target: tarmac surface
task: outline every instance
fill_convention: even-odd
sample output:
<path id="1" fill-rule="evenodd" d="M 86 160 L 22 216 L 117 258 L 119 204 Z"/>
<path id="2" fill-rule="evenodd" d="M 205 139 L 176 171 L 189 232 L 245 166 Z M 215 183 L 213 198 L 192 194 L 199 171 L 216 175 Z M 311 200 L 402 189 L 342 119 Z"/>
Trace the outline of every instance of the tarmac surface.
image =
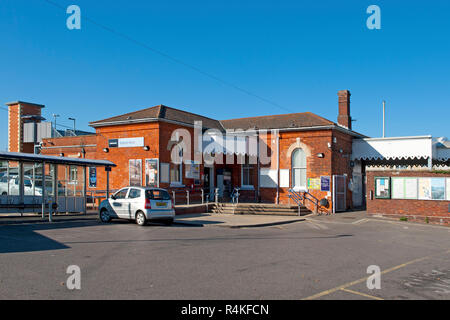
<path id="1" fill-rule="evenodd" d="M 290 300 L 301 299 L 450 299 L 450 228 L 446 227 L 370 218 L 360 211 L 330 216 L 307 216 L 293 222 L 296 217 L 284 217 L 275 219 L 265 216 L 202 215 L 180 217 L 173 226 L 151 225 L 140 227 L 128 221 L 116 221 L 106 224 L 100 223 L 96 216 L 75 221 L 8 223 L 0 223 L 0 299 L 286 299 Z M 70 265 L 79 265 L 81 289 L 69 290 L 67 284 L 71 275 L 66 272 Z M 369 266 L 377 266 L 380 270 L 380 289 L 368 289 L 367 282 Z"/>

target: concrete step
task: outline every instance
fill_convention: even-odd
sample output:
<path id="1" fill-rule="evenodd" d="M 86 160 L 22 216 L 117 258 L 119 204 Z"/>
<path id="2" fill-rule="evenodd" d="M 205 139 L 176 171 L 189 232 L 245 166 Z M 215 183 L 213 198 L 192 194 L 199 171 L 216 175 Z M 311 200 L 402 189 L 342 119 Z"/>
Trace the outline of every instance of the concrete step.
<path id="1" fill-rule="evenodd" d="M 213 204 L 210 211 L 213 213 L 234 214 L 265 215 L 295 216 L 298 216 L 298 205 L 281 205 L 273 204 L 251 203 L 241 203 L 237 204 L 227 203 L 219 203 L 217 204 Z M 300 215 L 306 215 L 312 213 L 310 210 L 303 206 L 300 206 Z"/>

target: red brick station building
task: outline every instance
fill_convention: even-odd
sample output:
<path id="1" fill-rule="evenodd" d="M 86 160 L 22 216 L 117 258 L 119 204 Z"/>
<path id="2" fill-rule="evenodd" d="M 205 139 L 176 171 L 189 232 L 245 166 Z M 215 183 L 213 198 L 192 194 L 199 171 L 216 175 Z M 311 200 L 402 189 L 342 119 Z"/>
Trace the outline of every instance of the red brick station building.
<path id="1" fill-rule="evenodd" d="M 215 201 L 216 192 L 220 200 L 229 202 L 235 188 L 239 188 L 239 202 L 294 204 L 293 192 L 316 200 L 304 203 L 310 209 L 328 213 L 348 210 L 364 206 L 370 214 L 403 217 L 440 223 L 449 223 L 450 177 L 449 171 L 450 145 L 445 138 L 420 137 L 384 138 L 372 139 L 352 130 L 352 121 L 350 111 L 350 91 L 338 91 L 337 123 L 310 112 L 220 120 L 161 105 L 91 122 L 94 133 L 71 130 L 71 134 L 65 134 L 52 127 L 43 127 L 44 120 L 41 116 L 42 105 L 18 101 L 9 103 L 9 152 L 39 152 L 46 155 L 108 160 L 117 165 L 109 174 L 109 183 L 111 190 L 133 185 L 162 187 L 175 192 L 178 203 L 186 200 L 186 190 L 194 194 L 202 190 L 206 200 Z M 106 174 L 104 170 L 92 168 L 89 172 L 89 192 L 106 190 Z M 429 199 L 424 199 L 424 190 L 418 189 L 429 186 Z M 172 161 L 174 154 L 182 160 L 182 164 Z M 417 180 L 401 180 L 397 177 L 411 177 Z M 215 159 L 214 163 L 207 163 L 206 157 Z M 399 187 L 409 190 L 400 194 Z M 265 161 L 261 161 L 264 148 Z M 253 146 L 249 141 L 258 141 Z"/>

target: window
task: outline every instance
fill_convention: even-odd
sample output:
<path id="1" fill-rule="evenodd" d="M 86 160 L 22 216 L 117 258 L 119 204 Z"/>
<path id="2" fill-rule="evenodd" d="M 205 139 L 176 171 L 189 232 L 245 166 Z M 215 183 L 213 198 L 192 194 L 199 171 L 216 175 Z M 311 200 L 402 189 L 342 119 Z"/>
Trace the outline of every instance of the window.
<path id="1" fill-rule="evenodd" d="M 171 164 L 170 177 L 170 183 L 173 185 L 181 185 L 182 183 L 182 178 L 183 174 L 182 172 L 183 154 L 183 150 L 181 147 L 177 146 L 174 148 L 178 148 L 179 160 L 180 164 L 174 163 Z"/>
<path id="2" fill-rule="evenodd" d="M 132 188 L 129 193 L 128 198 L 132 199 L 139 198 L 141 195 L 141 190 Z"/>
<path id="3" fill-rule="evenodd" d="M 247 156 L 245 156 L 245 162 L 242 166 L 242 184 L 241 182 L 242 187 L 249 187 L 253 188 L 254 184 L 253 181 L 253 177 L 254 165 L 250 164 L 249 163 L 249 157 Z"/>
<path id="4" fill-rule="evenodd" d="M 306 160 L 306 154 L 301 148 L 293 150 L 291 162 L 292 164 L 292 184 L 294 188 L 299 189 L 306 189 L 307 185 L 307 181 Z"/>
<path id="5" fill-rule="evenodd" d="M 71 181 L 75 181 L 79 180 L 77 178 L 77 167 L 75 166 L 70 166 L 70 171 L 69 178 Z"/>
<path id="6" fill-rule="evenodd" d="M 118 191 L 118 192 L 114 194 L 115 199 L 125 199 L 128 191 L 128 188 L 124 188 L 126 189 L 122 189 Z"/>
<path id="7" fill-rule="evenodd" d="M 169 194 L 166 190 L 160 190 L 157 189 L 153 190 L 147 190 L 146 193 L 146 198 L 152 200 L 170 200 L 171 198 Z"/>

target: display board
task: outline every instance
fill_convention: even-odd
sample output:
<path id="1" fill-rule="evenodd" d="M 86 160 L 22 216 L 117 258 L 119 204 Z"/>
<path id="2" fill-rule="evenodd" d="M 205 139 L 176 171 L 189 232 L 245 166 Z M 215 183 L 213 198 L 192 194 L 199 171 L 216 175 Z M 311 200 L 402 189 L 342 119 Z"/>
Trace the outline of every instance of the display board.
<path id="1" fill-rule="evenodd" d="M 446 195 L 447 193 L 446 197 L 448 201 L 449 200 L 450 202 L 450 178 L 447 178 L 446 181 Z"/>
<path id="2" fill-rule="evenodd" d="M 140 159 L 130 159 L 129 162 L 129 185 L 132 186 L 141 186 L 142 184 L 142 160 Z"/>
<path id="3" fill-rule="evenodd" d="M 308 181 L 308 190 L 320 190 L 321 184 L 321 179 L 319 178 L 309 178 Z"/>
<path id="4" fill-rule="evenodd" d="M 197 163 L 193 161 L 185 161 L 185 178 L 190 179 L 194 179 L 199 180 L 200 178 L 200 165 Z"/>
<path id="5" fill-rule="evenodd" d="M 97 186 L 97 168 L 95 167 L 89 167 L 89 188 L 96 188 Z"/>
<path id="6" fill-rule="evenodd" d="M 418 185 L 417 184 L 417 178 L 392 177 L 391 181 L 392 189 L 392 199 L 417 199 L 418 190 L 417 189 Z"/>
<path id="7" fill-rule="evenodd" d="M 261 168 L 260 171 L 260 187 L 263 188 L 276 188 L 278 183 L 277 170 L 275 169 L 265 168 Z"/>
<path id="8" fill-rule="evenodd" d="M 145 162 L 145 176 L 146 186 L 151 187 L 157 187 L 159 186 L 158 175 L 158 159 L 146 159 Z"/>
<path id="9" fill-rule="evenodd" d="M 170 168 L 170 164 L 168 163 L 161 163 L 160 166 L 160 182 L 163 183 L 170 183 L 170 174 L 169 176 Z"/>
<path id="10" fill-rule="evenodd" d="M 418 178 L 418 199 L 423 200 L 431 200 L 431 178 Z"/>
<path id="11" fill-rule="evenodd" d="M 446 183 L 445 178 L 432 178 L 431 181 L 431 195 L 433 200 L 445 200 L 446 198 L 445 189 L 445 185 Z"/>
<path id="12" fill-rule="evenodd" d="M 331 180 L 330 176 L 321 176 L 320 181 L 320 190 L 323 191 L 330 191 L 330 184 Z"/>
<path id="13" fill-rule="evenodd" d="M 414 177 L 391 177 L 392 199 L 407 199 L 430 200 L 450 200 L 450 178 Z"/>
<path id="14" fill-rule="evenodd" d="M 288 188 L 290 184 L 290 179 L 289 181 L 290 176 L 289 172 L 291 171 L 288 169 L 280 169 L 280 187 L 284 188 Z"/>
<path id="15" fill-rule="evenodd" d="M 375 198 L 382 199 L 389 199 L 391 198 L 390 185 L 390 178 L 388 177 L 375 177 Z"/>

